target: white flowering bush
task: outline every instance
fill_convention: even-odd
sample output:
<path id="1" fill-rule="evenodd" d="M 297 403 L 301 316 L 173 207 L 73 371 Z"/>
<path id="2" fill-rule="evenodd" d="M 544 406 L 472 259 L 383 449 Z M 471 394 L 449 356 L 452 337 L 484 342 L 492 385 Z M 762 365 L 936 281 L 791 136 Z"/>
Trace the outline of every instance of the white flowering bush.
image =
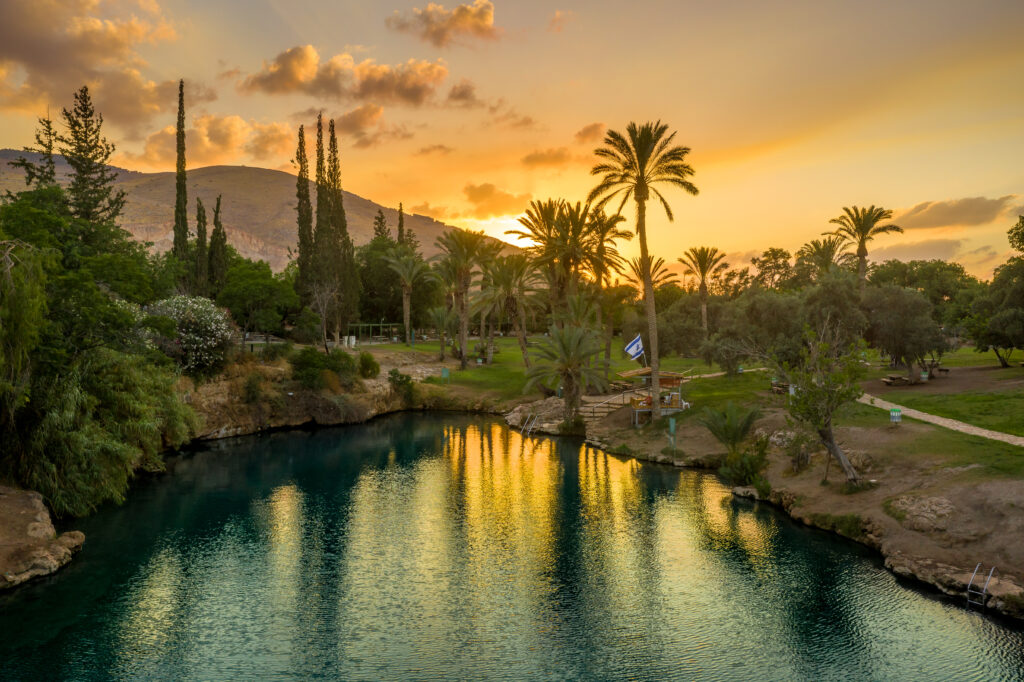
<path id="1" fill-rule="evenodd" d="M 235 332 L 235 327 L 228 312 L 214 305 L 213 301 L 202 297 L 176 296 L 158 302 L 150 306 L 147 312 L 150 316 L 170 318 L 174 323 L 176 333 L 172 336 L 158 334 L 155 340 L 157 346 L 178 363 L 184 372 L 191 375 L 208 374 L 220 368 L 224 363 Z"/>

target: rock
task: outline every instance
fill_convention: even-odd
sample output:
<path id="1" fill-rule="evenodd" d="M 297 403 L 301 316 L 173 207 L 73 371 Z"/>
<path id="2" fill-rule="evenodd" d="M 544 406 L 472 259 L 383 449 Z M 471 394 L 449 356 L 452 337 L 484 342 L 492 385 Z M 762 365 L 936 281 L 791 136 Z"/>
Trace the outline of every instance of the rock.
<path id="1" fill-rule="evenodd" d="M 555 434 L 559 424 L 563 421 L 565 405 L 562 399 L 554 396 L 548 398 L 520 405 L 505 415 L 505 420 L 508 425 L 514 428 L 521 429 L 526 428 L 528 418 L 531 424 L 531 433 L 546 433 Z"/>
<path id="2" fill-rule="evenodd" d="M 948 518 L 954 510 L 954 506 L 948 499 L 941 497 L 918 497 L 905 495 L 895 499 L 891 504 L 892 509 L 904 513 L 904 517 L 901 522 L 903 526 L 909 529 L 921 532 L 929 532 L 947 529 Z"/>
<path id="3" fill-rule="evenodd" d="M 755 488 L 747 486 L 737 486 L 732 489 L 733 495 L 740 497 L 757 500 L 761 499 L 759 494 Z"/>
<path id="4" fill-rule="evenodd" d="M 33 578 L 51 574 L 67 564 L 84 543 L 85 535 L 78 531 L 70 531 L 57 536 L 41 495 L 36 492 L 0 486 L 0 589 L 10 588 Z"/>

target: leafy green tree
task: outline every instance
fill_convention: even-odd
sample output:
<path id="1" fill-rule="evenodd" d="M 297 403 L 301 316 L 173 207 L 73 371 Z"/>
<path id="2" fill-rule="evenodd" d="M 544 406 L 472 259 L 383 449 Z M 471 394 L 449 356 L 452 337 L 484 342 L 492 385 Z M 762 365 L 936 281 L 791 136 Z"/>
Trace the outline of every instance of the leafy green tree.
<path id="1" fill-rule="evenodd" d="M 225 284 L 217 299 L 217 303 L 230 311 L 233 318 L 246 334 L 251 331 L 261 332 L 276 331 L 280 329 L 282 318 L 286 309 L 298 304 L 297 296 L 291 286 L 286 282 L 274 277 L 269 265 L 264 261 L 243 260 L 233 265 L 228 271 Z"/>
<path id="2" fill-rule="evenodd" d="M 793 275 L 793 267 L 790 262 L 792 256 L 789 251 L 776 247 L 772 247 L 762 252 L 760 256 L 751 259 L 751 264 L 757 271 L 753 281 L 765 289 L 773 289 L 782 287 Z"/>
<path id="3" fill-rule="evenodd" d="M 357 261 L 359 272 L 361 290 L 365 293 L 360 302 L 360 318 L 374 323 L 383 319 L 389 322 L 397 321 L 403 313 L 403 293 L 401 284 L 389 262 L 398 247 L 395 241 L 387 234 L 375 235 L 367 244 L 357 248 Z"/>
<path id="4" fill-rule="evenodd" d="M 47 307 L 43 263 L 44 253 L 24 242 L 4 239 L 0 231 L 0 431 L 12 423 L 16 411 L 28 401 L 31 382 L 31 355 L 38 342 L 42 326 L 45 322 Z"/>
<path id="5" fill-rule="evenodd" d="M 1024 257 L 1013 257 L 1005 264 L 996 269 L 992 281 L 985 290 L 975 297 L 970 306 L 970 314 L 965 323 L 967 332 L 974 342 L 976 350 L 981 352 L 993 350 L 1002 367 L 1009 367 L 1009 360 L 1014 350 L 1024 348 Z"/>
<path id="6" fill-rule="evenodd" d="M 659 373 L 660 363 L 653 279 L 651 269 L 652 261 L 648 251 L 646 229 L 646 207 L 652 193 L 661 203 L 669 220 L 674 220 L 670 206 L 658 189 L 662 185 L 676 186 L 695 196 L 699 191 L 688 179 L 693 173 L 693 169 L 686 161 L 689 147 L 671 146 L 676 133 L 668 133 L 668 126 L 658 121 L 639 125 L 633 122 L 627 125 L 626 136 L 609 129 L 604 139 L 604 146 L 595 150 L 595 154 L 603 160 L 591 169 L 591 174 L 601 176 L 600 183 L 589 193 L 588 202 L 601 198 L 600 208 L 617 195 L 623 196 L 617 214 L 632 195 L 637 207 L 636 229 L 640 244 L 644 303 L 649 333 L 651 371 L 651 383 L 655 394 L 659 389 Z M 660 405 L 653 406 L 653 418 L 660 418 Z"/>
<path id="7" fill-rule="evenodd" d="M 382 210 L 379 209 L 373 220 L 373 238 L 385 238 L 389 240 L 392 240 L 390 232 L 387 225 L 387 222 Z"/>
<path id="8" fill-rule="evenodd" d="M 729 266 L 724 260 L 726 255 L 715 247 L 692 247 L 685 252 L 682 258 L 676 259 L 683 265 L 686 272 L 696 278 L 698 282 L 698 291 L 701 302 L 701 317 L 703 329 L 707 332 L 708 328 L 707 303 L 708 297 L 708 283 L 715 275 L 725 272 Z"/>
<path id="9" fill-rule="evenodd" d="M 930 354 L 941 354 L 946 349 L 946 342 L 940 327 L 932 316 L 932 306 L 920 292 L 894 285 L 886 285 L 867 289 L 863 301 L 868 317 L 867 341 L 874 347 L 884 351 L 895 363 L 906 366 L 910 380 L 915 381 L 914 364 L 918 364 L 923 372 L 929 369 L 925 358 Z"/>
<path id="10" fill-rule="evenodd" d="M 298 269 L 296 285 L 296 291 L 304 302 L 308 302 L 309 282 L 313 275 L 313 216 L 310 195 L 309 165 L 306 150 L 304 128 L 301 124 L 299 128 L 295 162 L 298 168 L 298 174 L 296 182 L 298 249 Z"/>
<path id="11" fill-rule="evenodd" d="M 830 234 L 844 237 L 857 246 L 858 272 L 862 291 L 867 277 L 867 243 L 880 235 L 891 233 L 902 233 L 904 229 L 894 224 L 878 224 L 892 217 L 892 210 L 872 206 L 865 208 L 856 206 L 843 208 L 844 214 L 832 219 L 830 223 L 840 226 Z"/>
<path id="12" fill-rule="evenodd" d="M 411 302 L 413 289 L 420 282 L 425 280 L 431 276 L 431 271 L 428 265 L 416 254 L 410 252 L 399 245 L 384 257 L 385 262 L 397 277 L 401 288 L 403 319 L 407 346 L 412 343 Z"/>
<path id="13" fill-rule="evenodd" d="M 1024 215 L 1018 217 L 1018 222 L 1008 230 L 1008 241 L 1013 248 L 1024 253 Z"/>
<path id="14" fill-rule="evenodd" d="M 934 260 L 917 260 L 906 262 L 891 260 L 873 266 L 869 279 L 870 283 L 881 285 L 889 284 L 912 289 L 920 292 L 931 303 L 934 319 L 940 323 L 949 318 L 949 312 L 957 295 L 966 288 L 979 284 L 976 278 L 968 274 L 961 264 L 936 259 Z"/>
<path id="15" fill-rule="evenodd" d="M 778 372 L 787 379 L 789 384 L 796 387 L 794 395 L 789 396 L 787 408 L 791 416 L 814 430 L 829 454 L 838 462 L 850 482 L 857 482 L 859 475 L 835 439 L 833 428 L 834 416 L 841 406 L 858 398 L 863 393 L 859 383 L 865 371 L 861 361 L 864 345 L 862 341 L 850 344 L 845 342 L 846 334 L 841 328 L 830 320 L 826 320 L 817 330 L 808 327 L 802 339 L 802 350 L 798 363 L 777 368 Z"/>
<path id="16" fill-rule="evenodd" d="M 565 405 L 564 420 L 569 425 L 577 419 L 581 393 L 592 386 L 599 389 L 605 388 L 607 384 L 600 370 L 595 367 L 592 361 L 601 351 L 600 339 L 592 330 L 574 326 L 557 327 L 552 325 L 549 330 L 547 339 L 540 345 L 535 354 L 536 362 L 527 372 L 526 390 L 540 384 L 555 390 L 560 384 Z"/>
<path id="17" fill-rule="evenodd" d="M 208 292 L 210 296 L 216 298 L 224 286 L 229 265 L 229 257 L 226 233 L 221 220 L 221 196 L 218 195 L 215 206 L 213 220 L 214 227 L 210 239 L 207 273 L 208 281 Z"/>
<path id="18" fill-rule="evenodd" d="M 175 203 L 172 253 L 180 262 L 185 262 L 188 254 L 189 229 L 187 220 L 188 202 L 187 198 L 185 121 L 184 98 L 184 79 L 179 80 L 177 117 L 176 128 L 176 158 Z"/>

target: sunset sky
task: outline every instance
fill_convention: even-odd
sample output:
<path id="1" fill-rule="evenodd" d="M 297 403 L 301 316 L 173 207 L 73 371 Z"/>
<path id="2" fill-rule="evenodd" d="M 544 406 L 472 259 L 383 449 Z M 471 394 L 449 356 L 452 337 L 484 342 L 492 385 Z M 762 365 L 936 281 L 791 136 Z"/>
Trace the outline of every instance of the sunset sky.
<path id="1" fill-rule="evenodd" d="M 894 209 L 906 233 L 875 241 L 871 258 L 954 258 L 984 277 L 1010 254 L 1005 233 L 1024 207 L 1024 1 L 717 2 L 473 0 L 467 3 L 246 0 L 4 0 L 0 5 L 0 148 L 29 145 L 37 116 L 58 111 L 82 83 L 89 83 L 111 139 L 118 144 L 116 164 L 141 171 L 172 170 L 177 78 L 187 80 L 188 165 L 241 164 L 290 170 L 298 123 L 311 124 L 318 109 L 337 120 L 342 136 L 343 186 L 366 198 L 502 237 L 532 198 L 583 199 L 592 185 L 593 150 L 608 127 L 621 130 L 629 121 L 663 120 L 690 149 L 699 197 L 668 190 L 677 220 L 670 224 L 659 209 L 651 211 L 651 249 L 672 263 L 690 245 L 714 245 L 728 252 L 735 267 L 771 245 L 794 250 L 822 232 L 845 205 L 879 205 Z"/>

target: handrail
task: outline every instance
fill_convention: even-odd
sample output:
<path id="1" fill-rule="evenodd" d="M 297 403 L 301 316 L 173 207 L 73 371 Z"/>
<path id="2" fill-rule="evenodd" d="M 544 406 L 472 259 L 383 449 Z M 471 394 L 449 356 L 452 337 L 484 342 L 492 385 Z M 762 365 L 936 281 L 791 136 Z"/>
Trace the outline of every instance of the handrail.
<path id="1" fill-rule="evenodd" d="M 582 411 L 589 409 L 590 411 L 590 416 L 594 416 L 597 409 L 610 403 L 617 399 L 620 406 L 627 404 L 621 399 L 630 394 L 641 392 L 648 390 L 643 387 L 637 387 L 628 389 L 613 395 L 605 400 L 598 403 L 589 403 L 585 405 Z"/>

